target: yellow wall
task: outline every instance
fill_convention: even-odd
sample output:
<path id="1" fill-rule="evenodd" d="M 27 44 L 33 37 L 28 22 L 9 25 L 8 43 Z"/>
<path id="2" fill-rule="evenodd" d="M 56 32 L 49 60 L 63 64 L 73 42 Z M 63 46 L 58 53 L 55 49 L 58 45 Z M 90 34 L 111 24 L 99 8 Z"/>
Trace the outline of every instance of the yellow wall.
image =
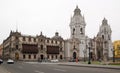
<path id="1" fill-rule="evenodd" d="M 116 40 L 118 41 L 114 41 L 113 45 L 115 52 L 115 58 L 120 58 L 120 40 Z"/>

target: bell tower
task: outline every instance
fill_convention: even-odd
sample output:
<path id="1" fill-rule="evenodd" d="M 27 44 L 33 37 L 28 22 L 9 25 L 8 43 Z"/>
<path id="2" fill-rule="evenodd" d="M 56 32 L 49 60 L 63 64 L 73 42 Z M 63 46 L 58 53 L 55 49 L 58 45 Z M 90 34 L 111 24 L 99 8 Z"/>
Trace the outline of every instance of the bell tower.
<path id="1" fill-rule="evenodd" d="M 85 28 L 86 24 L 85 23 L 84 16 L 81 15 L 81 11 L 78 7 L 77 5 L 76 8 L 75 8 L 73 17 L 71 17 L 70 26 L 71 34 L 71 38 L 76 38 L 80 40 L 81 38 L 82 40 L 84 36 L 85 38 Z"/>
<path id="2" fill-rule="evenodd" d="M 112 46 L 112 42 L 111 37 L 112 31 L 110 25 L 108 25 L 108 22 L 106 18 L 105 17 L 102 21 L 102 26 L 101 24 L 98 34 L 99 38 L 100 37 L 104 40 L 103 43 L 103 57 L 104 55 L 103 59 L 104 61 L 108 60 L 109 57 L 112 57 L 112 50 L 111 52 Z"/>

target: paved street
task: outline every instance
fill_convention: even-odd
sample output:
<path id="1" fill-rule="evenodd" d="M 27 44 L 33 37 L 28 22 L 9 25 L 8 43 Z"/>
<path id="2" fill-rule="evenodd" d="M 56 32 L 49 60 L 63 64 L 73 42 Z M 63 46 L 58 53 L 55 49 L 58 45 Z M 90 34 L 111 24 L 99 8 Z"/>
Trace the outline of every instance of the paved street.
<path id="1" fill-rule="evenodd" d="M 120 73 L 120 70 L 110 69 L 96 68 L 81 67 L 67 66 L 62 66 L 55 63 L 44 63 L 30 62 L 25 63 L 27 62 L 22 63 L 24 62 L 18 62 L 14 64 L 7 64 L 5 63 L 1 65 L 1 67 L 6 69 L 10 72 L 8 73 Z"/>

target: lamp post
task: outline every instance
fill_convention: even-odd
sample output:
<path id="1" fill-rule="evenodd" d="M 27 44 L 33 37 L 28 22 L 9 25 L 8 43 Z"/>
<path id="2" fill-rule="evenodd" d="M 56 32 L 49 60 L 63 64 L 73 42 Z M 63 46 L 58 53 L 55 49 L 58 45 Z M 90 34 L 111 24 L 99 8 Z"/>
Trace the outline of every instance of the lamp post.
<path id="1" fill-rule="evenodd" d="M 86 62 L 85 53 L 86 55 L 86 50 L 85 49 L 83 50 L 84 56 L 84 62 Z"/>
<path id="2" fill-rule="evenodd" d="M 90 56 L 91 57 L 90 51 L 90 47 L 88 48 L 89 50 L 89 55 L 88 64 L 91 64 L 90 58 L 91 60 Z"/>
<path id="3" fill-rule="evenodd" d="M 115 62 L 115 52 L 114 47 L 112 50 L 111 48 L 113 55 L 113 62 Z"/>

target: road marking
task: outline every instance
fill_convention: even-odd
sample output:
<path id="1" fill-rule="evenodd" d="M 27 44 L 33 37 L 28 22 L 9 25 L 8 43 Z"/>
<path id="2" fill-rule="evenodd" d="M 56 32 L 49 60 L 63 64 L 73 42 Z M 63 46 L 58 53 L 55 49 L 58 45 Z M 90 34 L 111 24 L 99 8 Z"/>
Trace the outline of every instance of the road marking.
<path id="1" fill-rule="evenodd" d="M 34 71 L 37 73 L 45 73 L 37 70 Z"/>
<path id="2" fill-rule="evenodd" d="M 65 72 L 66 72 L 66 70 L 58 69 L 55 68 L 54 70 Z"/>

